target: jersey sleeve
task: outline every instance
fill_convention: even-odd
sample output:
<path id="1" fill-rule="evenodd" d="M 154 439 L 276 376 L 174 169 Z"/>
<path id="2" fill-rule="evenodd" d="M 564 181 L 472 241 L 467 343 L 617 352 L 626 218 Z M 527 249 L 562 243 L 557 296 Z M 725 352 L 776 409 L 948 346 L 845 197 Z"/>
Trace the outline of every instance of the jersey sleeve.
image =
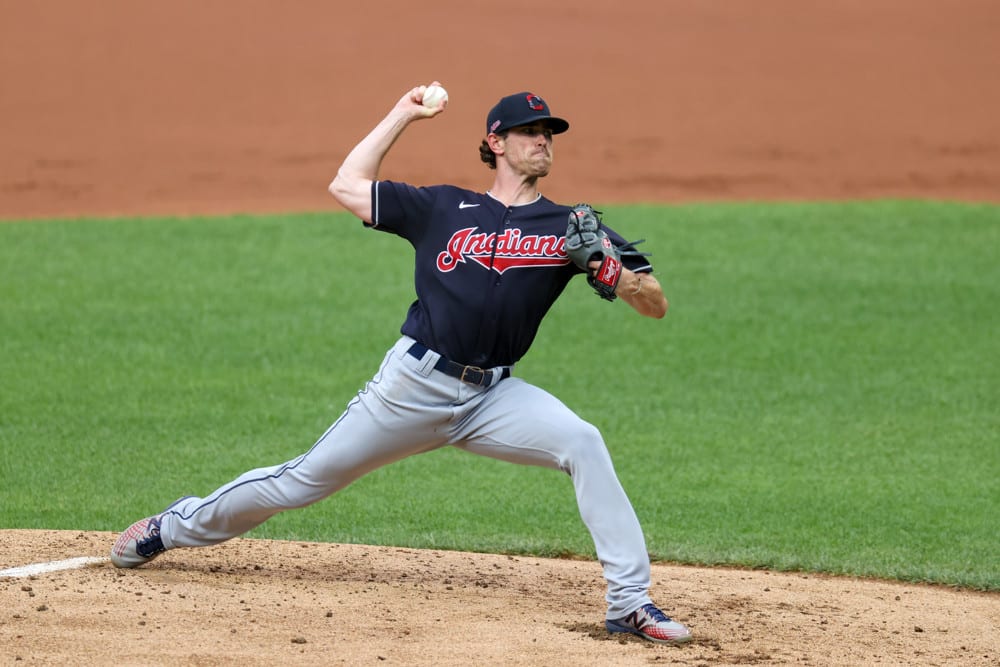
<path id="1" fill-rule="evenodd" d="M 372 185 L 372 221 L 367 225 L 375 229 L 392 233 L 411 240 L 418 238 L 423 232 L 430 219 L 436 196 L 436 187 L 417 187 L 404 183 L 389 181 L 374 181 Z"/>

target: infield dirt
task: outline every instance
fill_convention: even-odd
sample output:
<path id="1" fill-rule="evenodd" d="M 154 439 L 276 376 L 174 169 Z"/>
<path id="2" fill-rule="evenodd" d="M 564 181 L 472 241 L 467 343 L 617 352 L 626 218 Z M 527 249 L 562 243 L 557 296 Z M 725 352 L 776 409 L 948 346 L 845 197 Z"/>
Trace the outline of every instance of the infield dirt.
<path id="1" fill-rule="evenodd" d="M 719 2 L 507 2 L 500 6 L 456 0 L 419 4 L 395 0 L 354 6 L 320 0 L 144 3 L 110 0 L 98 4 L 5 2 L 0 28 L 1 136 L 0 219 L 121 215 L 164 215 L 337 210 L 325 187 L 348 151 L 409 87 L 439 78 L 452 98 L 445 116 L 409 129 L 383 165 L 382 177 L 422 184 L 446 182 L 482 190 L 490 176 L 476 155 L 487 109 L 502 95 L 525 88 L 541 94 L 573 127 L 556 142 L 556 165 L 542 191 L 555 201 L 601 203 L 892 198 L 896 197 L 1000 202 L 1000 4 L 989 0 L 883 0 Z M 633 664 L 1000 665 L 1000 596 L 928 586 L 796 574 L 654 565 L 653 597 L 695 632 L 695 642 L 676 648 L 609 636 L 602 630 L 603 583 L 597 563 L 406 549 L 241 540 L 220 547 L 170 552 L 147 568 L 118 572 L 107 564 L 27 578 L 0 578 L 0 664 L 214 664 L 597 665 Z M 76 556 L 106 556 L 112 533 L 0 530 L 0 569 Z"/>

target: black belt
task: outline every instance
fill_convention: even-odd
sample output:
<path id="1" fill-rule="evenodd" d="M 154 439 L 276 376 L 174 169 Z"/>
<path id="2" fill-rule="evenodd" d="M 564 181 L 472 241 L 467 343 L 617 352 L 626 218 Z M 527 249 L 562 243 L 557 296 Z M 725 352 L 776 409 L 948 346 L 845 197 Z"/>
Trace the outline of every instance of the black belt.
<path id="1" fill-rule="evenodd" d="M 437 370 L 467 383 L 478 386 L 488 386 L 492 384 L 495 373 L 493 369 L 485 369 L 475 366 L 462 365 L 441 356 L 433 367 Z M 429 348 L 416 341 L 406 352 L 417 359 L 422 359 Z M 510 367 L 504 367 L 500 372 L 500 380 L 510 377 L 511 373 Z"/>

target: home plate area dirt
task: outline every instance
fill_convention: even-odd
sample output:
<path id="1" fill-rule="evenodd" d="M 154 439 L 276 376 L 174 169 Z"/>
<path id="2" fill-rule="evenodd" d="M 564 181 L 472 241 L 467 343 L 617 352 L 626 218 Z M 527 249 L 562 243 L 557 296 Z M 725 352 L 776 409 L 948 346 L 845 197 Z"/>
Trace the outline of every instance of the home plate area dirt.
<path id="1" fill-rule="evenodd" d="M 695 640 L 683 646 L 656 645 L 633 637 L 611 636 L 603 629 L 603 578 L 596 562 L 369 546 L 238 539 L 216 547 L 170 551 L 146 567 L 118 571 L 105 560 L 79 569 L 0 579 L 0 665 L 93 665 L 605 665 L 1000 665 L 1000 596 L 939 587 L 805 574 L 654 565 L 652 597 L 693 630 Z M 83 556 L 106 557 L 114 533 L 0 530 L 0 569 Z"/>

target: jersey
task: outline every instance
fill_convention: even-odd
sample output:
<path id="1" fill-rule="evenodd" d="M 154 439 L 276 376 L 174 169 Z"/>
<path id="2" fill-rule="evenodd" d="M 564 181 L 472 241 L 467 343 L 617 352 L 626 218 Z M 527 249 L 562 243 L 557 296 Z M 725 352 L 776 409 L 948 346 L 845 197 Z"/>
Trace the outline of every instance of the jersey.
<path id="1" fill-rule="evenodd" d="M 372 186 L 372 220 L 364 223 L 375 229 L 395 234 L 409 241 L 415 251 L 414 285 L 417 298 L 411 305 L 400 331 L 453 361 L 485 368 L 515 364 L 528 351 L 542 320 L 573 276 L 582 272 L 566 255 L 564 237 L 571 208 L 559 205 L 540 195 L 533 202 L 508 206 L 490 195 L 447 185 L 419 187 L 392 181 L 375 181 Z M 627 257 L 622 259 L 630 271 L 652 271 L 645 257 Z M 627 243 L 620 235 L 605 226 L 611 241 L 620 247 Z"/>

